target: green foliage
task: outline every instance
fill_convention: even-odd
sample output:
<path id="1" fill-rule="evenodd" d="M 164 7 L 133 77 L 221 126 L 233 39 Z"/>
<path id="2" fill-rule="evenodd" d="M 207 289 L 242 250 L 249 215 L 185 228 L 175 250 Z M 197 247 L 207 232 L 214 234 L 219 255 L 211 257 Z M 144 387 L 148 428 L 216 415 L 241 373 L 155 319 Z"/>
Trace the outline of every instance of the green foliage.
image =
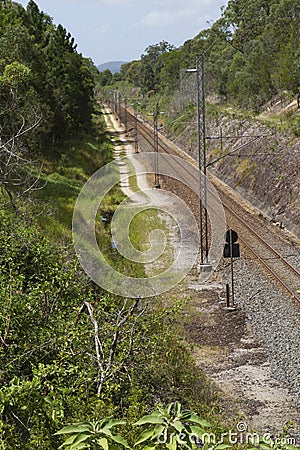
<path id="1" fill-rule="evenodd" d="M 7 111 L 12 109 L 11 104 L 12 89 L 17 90 L 13 95 L 14 104 L 13 111 L 14 120 L 22 115 L 28 128 L 31 122 L 30 111 L 42 118 L 35 140 L 27 141 L 23 139 L 23 146 L 30 145 L 31 153 L 45 153 L 48 157 L 56 154 L 57 147 L 64 142 L 71 136 L 83 134 L 91 125 L 91 115 L 93 111 L 94 95 L 94 71 L 90 61 L 85 59 L 77 53 L 74 39 L 61 25 L 55 26 L 51 18 L 39 10 L 38 6 L 31 0 L 28 4 L 26 11 L 19 5 L 10 1 L 1 2 L 0 17 L 0 87 L 0 104 L 3 111 L 2 118 L 2 125 L 0 131 L 2 140 L 13 134 L 11 115 Z M 19 89 L 26 86 L 26 90 Z"/>
<path id="2" fill-rule="evenodd" d="M 88 448 L 94 448 L 94 444 L 97 444 L 98 448 L 105 450 L 115 450 L 121 447 L 130 448 L 125 439 L 118 435 L 112 434 L 111 429 L 116 426 L 124 424 L 126 422 L 114 420 L 104 419 L 93 423 L 83 422 L 65 427 L 56 433 L 56 435 L 67 434 L 69 435 L 68 439 L 58 448 L 64 448 L 67 450 L 76 450 Z"/>
<path id="3" fill-rule="evenodd" d="M 160 83 L 160 76 L 163 64 L 162 58 L 165 53 L 172 51 L 174 47 L 168 43 L 163 41 L 155 45 L 151 45 L 146 48 L 146 53 L 141 56 L 140 75 L 140 85 L 143 92 L 158 91 Z"/>
<path id="4" fill-rule="evenodd" d="M 54 433 L 66 423 L 92 422 L 109 414 L 117 414 L 135 421 L 153 402 L 175 396 L 187 402 L 205 397 L 206 384 L 202 384 L 199 370 L 193 373 L 192 361 L 185 347 L 178 342 L 172 327 L 172 309 L 164 311 L 157 298 L 154 306 L 141 305 L 142 311 L 128 302 L 126 307 L 123 300 L 104 293 L 90 283 L 79 269 L 71 251 L 45 239 L 40 232 L 21 217 L 12 219 L 6 214 L 1 213 L 0 249 L 1 253 L 0 266 L 1 299 L 0 330 L 1 385 L 0 390 L 0 445 L 18 450 L 45 450 L 56 449 L 62 444 L 61 436 Z M 87 305 L 93 305 L 93 320 L 97 320 L 99 327 L 98 339 L 102 342 L 103 358 L 100 363 L 106 370 L 101 395 L 97 393 L 102 375 L 95 352 L 93 323 L 86 310 Z M 123 317 L 130 312 L 125 323 Z M 129 437 L 135 439 L 133 430 Z M 123 324 L 120 329 L 120 317 Z"/>
<path id="5" fill-rule="evenodd" d="M 108 69 L 104 71 L 99 73 L 97 81 L 102 86 L 110 85 L 112 78 L 112 74 L 110 70 Z"/>
<path id="6" fill-rule="evenodd" d="M 144 430 L 135 440 L 133 446 L 145 450 L 163 450 L 161 449 L 174 450 L 186 449 L 195 450 L 200 447 L 204 450 L 224 450 L 230 448 L 238 448 L 230 443 L 224 443 L 224 437 L 226 433 L 216 435 L 215 430 L 211 424 L 201 418 L 191 410 L 182 410 L 182 405 L 178 402 L 172 402 L 168 406 L 155 409 L 149 414 L 142 417 L 132 425 L 137 426 L 143 426 Z M 119 445 L 126 448 L 130 448 L 126 440 L 120 436 L 112 435 L 110 429 L 114 426 L 127 424 L 127 432 L 129 423 L 123 421 L 113 420 L 109 418 L 105 418 L 100 421 L 94 422 L 81 422 L 65 427 L 55 434 L 58 435 L 65 434 L 70 435 L 63 444 L 58 448 L 65 448 L 70 449 L 91 448 L 90 443 L 98 444 L 94 448 L 113 450 L 120 448 Z M 250 443 L 237 447 L 250 450 L 266 450 L 270 449 L 279 450 L 296 450 L 300 447 L 284 443 L 284 439 L 278 439 L 282 443 L 277 443 L 273 440 L 264 438 L 253 447 Z"/>
<path id="7" fill-rule="evenodd" d="M 286 444 L 284 438 L 278 438 L 278 443 L 269 437 L 257 442 L 256 433 L 253 434 L 255 441 L 255 447 L 251 446 L 251 435 L 248 443 L 244 445 L 233 443 L 229 436 L 229 443 L 224 443 L 224 437 L 228 434 L 221 431 L 217 434 L 213 425 L 200 417 L 194 412 L 190 410 L 184 410 L 181 404 L 177 401 L 171 403 L 165 407 L 160 406 L 152 410 L 150 414 L 142 416 L 133 426 L 144 427 L 143 431 L 135 438 L 132 448 L 147 450 L 181 450 L 186 449 L 195 450 L 199 448 L 206 450 L 223 450 L 231 448 L 241 448 L 251 450 L 266 450 L 270 449 L 279 450 L 298 450 L 298 446 Z M 128 433 L 129 422 L 114 420 L 106 418 L 95 422 L 82 422 L 67 426 L 60 430 L 54 435 L 69 435 L 60 448 L 68 449 L 95 448 L 111 450 L 118 449 L 122 447 L 130 448 L 126 440 L 122 436 L 111 434 L 111 428 L 120 425 L 128 425 L 123 431 Z M 97 446 L 91 447 L 92 442 Z"/>
<path id="8" fill-rule="evenodd" d="M 150 426 L 139 435 L 134 443 L 134 447 L 143 445 L 143 449 L 155 449 L 166 448 L 172 450 L 184 448 L 197 449 L 197 443 L 201 443 L 201 438 L 205 439 L 206 431 L 211 425 L 192 411 L 182 409 L 182 405 L 178 402 L 172 402 L 165 408 L 161 407 L 154 409 L 151 413 L 140 418 L 133 426 L 142 426 L 146 425 Z M 112 435 L 110 430 L 114 426 L 126 424 L 126 422 L 106 418 L 94 423 L 81 422 L 65 427 L 55 434 L 57 435 L 66 434 L 70 435 L 60 448 L 65 447 L 69 449 L 90 448 L 89 444 L 94 443 L 98 444 L 99 448 L 108 449 L 120 448 L 113 446 L 115 442 L 127 448 L 130 448 L 125 439 L 118 435 Z M 213 446 L 205 444 L 204 449 L 223 448 L 229 448 L 232 446 L 226 445 Z M 148 445 L 144 446 L 147 441 L 149 441 Z M 81 446 L 83 442 L 85 446 Z"/>
<path id="9" fill-rule="evenodd" d="M 2 77 L 0 77 L 0 81 L 3 85 L 7 85 L 12 88 L 17 88 L 20 84 L 25 83 L 30 79 L 31 70 L 27 67 L 15 61 L 15 62 L 12 63 L 5 66 Z"/>
<path id="10" fill-rule="evenodd" d="M 159 408 L 155 410 L 149 415 L 147 415 L 138 420 L 134 425 L 140 426 L 143 425 L 151 425 L 151 427 L 143 431 L 134 445 L 136 446 L 147 441 L 153 442 L 145 448 L 159 448 L 163 443 L 163 447 L 172 450 L 183 448 L 197 449 L 197 440 L 199 443 L 205 433 L 205 429 L 211 426 L 208 422 L 202 419 L 196 414 L 191 411 L 182 409 L 182 405 L 178 402 L 172 402 L 165 408 Z"/>
<path id="11" fill-rule="evenodd" d="M 248 450 L 255 450 L 259 448 L 259 449 L 263 450 L 267 450 L 271 449 L 276 450 L 295 450 L 299 449 L 299 446 L 296 446 L 288 444 L 277 442 L 270 438 L 266 443 L 266 440 L 263 440 L 260 442 L 258 447 L 255 447 Z M 282 438 L 282 442 L 284 441 Z"/>

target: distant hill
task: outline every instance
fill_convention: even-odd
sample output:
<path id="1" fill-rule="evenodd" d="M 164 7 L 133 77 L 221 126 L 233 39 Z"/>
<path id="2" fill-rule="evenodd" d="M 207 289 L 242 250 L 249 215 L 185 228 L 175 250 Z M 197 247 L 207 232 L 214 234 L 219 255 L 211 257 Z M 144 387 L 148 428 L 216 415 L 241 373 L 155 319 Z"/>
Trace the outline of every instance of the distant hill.
<path id="1" fill-rule="evenodd" d="M 121 65 L 125 63 L 127 61 L 109 61 L 98 66 L 99 71 L 101 72 L 107 70 L 107 69 L 111 71 L 112 73 L 113 74 L 120 71 L 120 69 Z"/>

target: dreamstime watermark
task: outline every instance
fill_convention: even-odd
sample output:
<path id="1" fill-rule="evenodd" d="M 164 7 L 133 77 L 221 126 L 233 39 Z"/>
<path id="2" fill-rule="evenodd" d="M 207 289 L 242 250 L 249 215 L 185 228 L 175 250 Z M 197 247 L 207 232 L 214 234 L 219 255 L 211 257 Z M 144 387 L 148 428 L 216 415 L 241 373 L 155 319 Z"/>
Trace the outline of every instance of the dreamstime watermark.
<path id="1" fill-rule="evenodd" d="M 165 154 L 149 153 L 141 153 L 108 164 L 97 171 L 86 183 L 78 196 L 73 215 L 73 242 L 80 262 L 87 275 L 97 284 L 107 291 L 124 297 L 137 298 L 153 297 L 169 290 L 182 280 L 198 260 L 200 246 L 198 220 L 197 214 L 191 208 L 189 196 L 185 202 L 178 196 L 162 189 L 148 188 L 146 182 L 140 191 L 132 193 L 118 206 L 111 221 L 111 238 L 115 251 L 128 260 L 157 268 L 157 262 L 172 245 L 172 258 L 167 257 L 168 265 L 161 271 L 150 270 L 151 276 L 140 278 L 130 276 L 117 270 L 109 264 L 109 260 L 98 244 L 101 240 L 101 232 L 95 230 L 102 202 L 106 195 L 128 175 L 125 164 L 135 167 L 138 179 L 145 180 L 148 175 L 154 175 L 158 166 L 160 174 L 181 183 L 184 189 L 188 189 L 199 198 L 200 192 L 199 186 L 206 187 L 205 196 L 210 226 L 210 245 L 208 258 L 213 270 L 217 265 L 222 254 L 225 225 L 225 216 L 221 201 L 211 182 L 194 165 L 179 157 Z M 134 218 L 139 214 L 149 209 L 156 209 L 168 219 L 176 233 L 176 244 L 168 242 L 169 234 L 164 229 L 152 230 L 149 234 L 146 251 L 139 251 L 130 241 L 130 227 Z M 201 190 L 202 200 L 204 194 Z"/>
<path id="2" fill-rule="evenodd" d="M 245 422 L 241 422 L 236 425 L 236 430 L 230 430 L 227 432 L 223 433 L 219 436 L 212 432 L 204 432 L 201 436 L 193 433 L 188 434 L 183 432 L 179 434 L 177 433 L 172 433 L 168 435 L 163 433 L 157 437 L 157 443 L 160 444 L 172 443 L 176 439 L 178 443 L 187 443 L 196 444 L 200 449 L 204 444 L 213 445 L 219 445 L 223 444 L 234 445 L 255 445 L 259 446 L 260 444 L 286 446 L 292 446 L 296 447 L 297 443 L 295 438 L 287 436 L 283 437 L 274 437 L 269 433 L 261 434 L 247 431 L 248 427 Z"/>

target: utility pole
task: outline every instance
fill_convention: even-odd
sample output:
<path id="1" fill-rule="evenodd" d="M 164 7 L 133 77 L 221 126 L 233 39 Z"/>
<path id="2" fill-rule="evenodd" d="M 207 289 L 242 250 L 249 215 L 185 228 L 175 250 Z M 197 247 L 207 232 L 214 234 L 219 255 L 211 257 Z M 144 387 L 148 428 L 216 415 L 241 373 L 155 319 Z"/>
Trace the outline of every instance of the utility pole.
<path id="1" fill-rule="evenodd" d="M 137 114 L 137 110 L 135 106 L 134 109 L 134 139 L 135 153 L 139 153 L 138 138 L 138 125 Z"/>
<path id="2" fill-rule="evenodd" d="M 128 125 L 127 118 L 127 99 L 125 95 L 124 100 L 124 117 L 125 131 L 126 135 L 127 133 L 127 127 L 128 129 L 127 123 Z"/>
<path id="3" fill-rule="evenodd" d="M 201 56 L 201 61 L 199 56 L 196 57 L 196 69 L 186 69 L 187 73 L 196 73 L 197 99 L 197 125 L 198 147 L 198 157 L 199 179 L 199 189 L 200 199 L 199 204 L 200 210 L 199 214 L 200 228 L 200 268 L 207 271 L 211 269 L 211 266 L 208 261 L 208 225 L 207 202 L 207 186 L 206 175 L 207 171 L 206 144 L 206 122 L 205 99 L 204 59 L 204 55 Z"/>
<path id="4" fill-rule="evenodd" d="M 158 189 L 160 188 L 159 176 L 158 163 L 158 113 L 159 115 L 158 108 L 158 103 L 156 103 L 154 114 L 154 142 L 155 162 L 155 176 L 154 187 Z"/>
<path id="5" fill-rule="evenodd" d="M 117 93 L 115 89 L 113 92 L 113 110 L 115 114 L 116 116 L 117 114 Z"/>
<path id="6" fill-rule="evenodd" d="M 121 93 L 118 92 L 118 115 L 121 123 Z"/>
<path id="7" fill-rule="evenodd" d="M 201 135 L 202 139 L 203 161 L 204 185 L 204 225 L 205 247 L 205 263 L 208 264 L 208 228 L 207 195 L 207 177 L 206 179 L 207 171 L 207 162 L 206 139 L 206 112 L 205 89 L 205 74 L 204 59 L 204 55 L 202 55 L 201 60 L 201 89 L 202 93 L 201 98 L 201 113 L 202 131 Z"/>
<path id="8" fill-rule="evenodd" d="M 154 187 L 158 189 L 160 188 L 159 176 L 158 161 L 158 118 L 159 114 L 164 114 L 164 112 L 160 112 L 158 102 L 157 102 L 155 106 L 155 108 L 153 114 L 148 114 L 149 116 L 153 116 L 153 122 L 154 138 L 154 142 L 153 146 L 155 155 L 155 174 Z"/>
<path id="9" fill-rule="evenodd" d="M 238 239 L 238 235 L 233 229 L 229 229 L 225 234 L 225 238 L 226 242 L 223 253 L 224 258 L 230 258 L 231 272 L 231 276 L 232 298 L 232 306 L 234 306 L 235 301 L 234 282 L 233 259 L 240 257 L 240 249 L 239 244 L 235 243 Z M 226 287 L 226 291 L 227 307 L 230 307 L 230 295 L 229 286 L 227 283 Z"/>
<path id="10" fill-rule="evenodd" d="M 131 103 L 130 106 L 132 106 L 134 110 L 134 145 L 135 153 L 139 153 L 138 138 L 138 123 L 137 112 L 138 114 L 137 108 L 137 104 L 139 103 Z M 128 130 L 128 132 L 130 131 L 132 130 Z"/>

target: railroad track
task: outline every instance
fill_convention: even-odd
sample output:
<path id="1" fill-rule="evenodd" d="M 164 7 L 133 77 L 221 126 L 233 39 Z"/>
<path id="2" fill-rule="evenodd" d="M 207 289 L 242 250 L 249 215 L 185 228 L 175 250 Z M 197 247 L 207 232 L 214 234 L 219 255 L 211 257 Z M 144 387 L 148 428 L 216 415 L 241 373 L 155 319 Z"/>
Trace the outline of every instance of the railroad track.
<path id="1" fill-rule="evenodd" d="M 228 227 L 235 229 L 238 233 L 241 244 L 252 258 L 256 260 L 281 287 L 295 300 L 300 303 L 300 271 L 290 263 L 287 260 L 274 246 L 274 240 L 283 247 L 286 243 L 283 238 L 276 234 L 276 235 L 264 224 L 235 202 L 232 199 L 210 176 L 211 180 L 219 194 L 225 210 L 227 223 Z M 144 123 L 138 119 L 128 110 L 125 112 L 124 108 L 120 108 L 120 120 L 125 123 L 127 130 L 134 130 L 135 138 L 138 137 L 140 148 L 146 148 L 146 151 L 153 151 L 154 133 L 150 125 Z M 158 151 L 179 156 L 187 160 L 196 166 L 198 165 L 197 161 L 178 148 L 161 136 L 158 137 Z M 299 254 L 299 248 L 295 249 Z M 234 210 L 231 204 L 234 204 Z"/>

